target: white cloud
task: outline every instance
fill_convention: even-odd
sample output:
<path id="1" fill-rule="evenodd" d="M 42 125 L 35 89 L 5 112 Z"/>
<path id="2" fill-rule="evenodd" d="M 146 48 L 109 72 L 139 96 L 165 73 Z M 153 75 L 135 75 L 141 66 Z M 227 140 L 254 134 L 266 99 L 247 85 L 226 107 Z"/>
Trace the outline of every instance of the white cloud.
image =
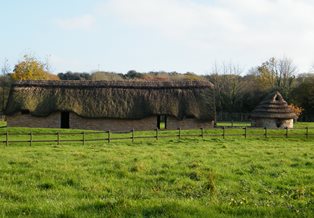
<path id="1" fill-rule="evenodd" d="M 137 28 L 141 30 L 154 32 L 165 38 L 195 50 L 198 49 L 205 54 L 212 54 L 212 58 L 237 59 L 241 56 L 243 61 L 249 64 L 255 60 L 259 60 L 273 56 L 281 56 L 286 55 L 292 58 L 299 64 L 306 65 L 310 65 L 312 60 L 310 56 L 314 48 L 314 42 L 312 39 L 314 27 L 314 19 L 313 15 L 314 7 L 314 2 L 306 0 L 218 0 L 206 3 L 192 0 L 107 0 L 98 10 L 98 14 L 104 14 L 111 19 L 119 20 L 123 24 Z"/>
<path id="2" fill-rule="evenodd" d="M 58 26 L 63 29 L 68 30 L 88 30 L 95 26 L 95 20 L 94 16 L 89 14 L 86 14 L 81 16 L 68 18 L 58 19 L 56 21 L 57 26 Z"/>
<path id="3" fill-rule="evenodd" d="M 185 62 L 190 59 L 192 67 L 204 73 L 214 61 L 233 61 L 244 67 L 250 67 L 260 63 L 273 56 L 281 57 L 286 56 L 292 58 L 302 70 L 306 70 L 313 64 L 314 58 L 312 54 L 314 47 L 314 19 L 313 15 L 314 5 L 313 0 L 190 0 L 103 0 L 101 4 L 96 6 L 95 10 L 80 16 L 64 18 L 55 20 L 55 24 L 59 27 L 66 30 L 80 30 L 87 31 L 95 28 L 101 35 L 106 30 L 106 35 L 110 35 L 110 28 L 103 28 L 106 26 L 115 25 L 119 31 L 124 31 L 126 39 L 131 30 L 138 32 L 137 37 L 145 37 L 145 32 L 160 38 L 160 46 L 172 44 L 179 50 L 188 53 L 181 59 L 182 66 L 175 65 L 172 67 L 191 67 Z M 150 62 L 167 63 L 173 60 L 163 60 L 160 54 L 161 60 L 154 60 Z M 73 60 L 73 67 L 81 64 Z M 169 48 L 165 47 L 162 52 L 169 52 Z M 111 43 L 116 44 L 114 36 Z M 177 64 L 181 61 L 174 58 Z M 126 44 L 122 49 L 128 49 Z M 59 63 L 65 66 L 66 63 Z M 176 53 L 171 51 L 172 55 Z"/>
<path id="4" fill-rule="evenodd" d="M 220 31 L 231 30 L 236 31 L 241 31 L 243 27 L 241 24 L 233 14 L 223 8 L 212 6 L 211 7 L 191 1 L 183 0 L 135 0 L 131 1 L 127 0 L 110 0 L 105 3 L 101 9 L 102 13 L 110 14 L 114 17 L 119 19 L 126 24 L 141 27 L 147 28 L 151 31 L 155 31 L 164 35 L 165 36 L 177 39 L 189 37 L 194 34 L 204 33 L 212 35 L 214 31 L 212 30 Z"/>

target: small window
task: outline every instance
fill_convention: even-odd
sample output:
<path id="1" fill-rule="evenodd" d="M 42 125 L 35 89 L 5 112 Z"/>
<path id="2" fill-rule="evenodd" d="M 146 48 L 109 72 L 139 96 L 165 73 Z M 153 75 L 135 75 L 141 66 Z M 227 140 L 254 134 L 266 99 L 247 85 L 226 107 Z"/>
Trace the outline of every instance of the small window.
<path id="1" fill-rule="evenodd" d="M 276 95 L 275 100 L 275 101 L 279 101 L 280 99 L 278 95 Z"/>
<path id="2" fill-rule="evenodd" d="M 21 110 L 21 114 L 26 115 L 26 114 L 30 114 L 30 111 L 28 110 Z"/>
<path id="3" fill-rule="evenodd" d="M 165 115 L 158 115 L 157 118 L 157 128 L 160 129 L 166 129 L 167 127 L 167 116 Z"/>

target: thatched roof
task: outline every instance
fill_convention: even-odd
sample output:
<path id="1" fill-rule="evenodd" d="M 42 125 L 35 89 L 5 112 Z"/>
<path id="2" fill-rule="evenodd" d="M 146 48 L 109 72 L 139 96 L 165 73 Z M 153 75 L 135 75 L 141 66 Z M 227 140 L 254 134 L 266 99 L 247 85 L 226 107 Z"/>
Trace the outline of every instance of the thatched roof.
<path id="1" fill-rule="evenodd" d="M 296 118 L 296 114 L 289 108 L 287 103 L 282 96 L 278 91 L 275 92 L 270 94 L 255 108 L 251 114 L 251 118 L 261 118 L 288 119 L 292 119 Z"/>
<path id="2" fill-rule="evenodd" d="M 215 116 L 215 109 L 213 87 L 211 83 L 203 81 L 160 82 L 116 81 L 19 81 L 12 85 L 5 113 L 11 115 L 24 110 L 28 110 L 33 116 L 45 116 L 57 111 L 68 111 L 73 112 L 80 116 L 90 118 L 107 118 L 130 119 L 139 119 L 154 115 L 171 115 L 180 119 L 187 117 L 194 117 L 201 120 L 213 120 Z"/>

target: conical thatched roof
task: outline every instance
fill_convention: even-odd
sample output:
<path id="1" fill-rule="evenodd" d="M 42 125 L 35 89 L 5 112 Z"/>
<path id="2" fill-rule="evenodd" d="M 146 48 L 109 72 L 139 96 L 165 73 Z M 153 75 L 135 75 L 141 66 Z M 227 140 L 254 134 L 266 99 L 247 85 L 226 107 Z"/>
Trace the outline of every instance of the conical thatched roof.
<path id="1" fill-rule="evenodd" d="M 160 82 L 109 81 L 20 81 L 12 85 L 6 110 L 6 115 L 11 115 L 24 110 L 28 110 L 33 116 L 46 116 L 53 112 L 60 111 L 70 111 L 75 113 L 80 116 L 90 118 L 107 118 L 130 119 L 139 119 L 157 114 L 171 115 L 180 119 L 187 117 L 194 117 L 201 120 L 213 120 L 215 116 L 215 109 L 213 87 L 211 83 L 203 81 Z"/>
<path id="2" fill-rule="evenodd" d="M 285 119 L 292 119 L 296 118 L 296 114 L 289 108 L 287 103 L 283 98 L 281 94 L 277 91 L 275 92 L 270 94 L 255 108 L 251 114 L 251 118 L 264 118 Z"/>

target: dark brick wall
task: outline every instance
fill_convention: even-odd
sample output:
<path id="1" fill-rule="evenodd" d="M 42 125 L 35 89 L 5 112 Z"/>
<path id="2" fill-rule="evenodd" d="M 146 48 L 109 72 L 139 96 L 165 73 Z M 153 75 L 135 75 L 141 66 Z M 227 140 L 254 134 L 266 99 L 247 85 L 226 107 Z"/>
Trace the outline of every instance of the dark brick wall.
<path id="1" fill-rule="evenodd" d="M 186 129 L 190 129 L 209 128 L 213 128 L 214 126 L 214 121 L 202 121 L 195 119 L 189 119 L 179 120 L 174 117 L 168 117 L 167 120 L 167 129 L 179 129 L 177 128 Z"/>
<path id="2" fill-rule="evenodd" d="M 83 118 L 79 116 L 74 113 L 70 113 L 70 128 L 75 129 L 107 130 L 118 131 L 135 129 L 136 130 L 152 130 L 156 129 L 157 125 L 157 116 L 150 117 L 139 120 L 99 119 L 91 119 Z M 8 126 L 11 127 L 27 127 L 56 128 L 60 128 L 61 124 L 60 121 L 61 117 L 60 113 L 54 113 L 46 117 L 36 117 L 29 114 L 22 114 L 20 113 L 13 116 L 7 116 Z M 212 128 L 214 121 L 209 121 L 205 122 L 194 119 L 179 120 L 173 117 L 167 117 L 167 129 L 175 129 L 179 128 L 184 129 Z"/>
<path id="3" fill-rule="evenodd" d="M 103 119 L 88 119 L 80 117 L 74 113 L 70 113 L 70 128 L 81 129 L 107 130 L 117 131 L 126 130 L 130 130 L 134 128 L 136 130 L 151 130 L 156 129 L 157 123 L 157 118 L 155 117 L 150 117 L 139 120 L 135 120 Z"/>
<path id="4" fill-rule="evenodd" d="M 7 125 L 10 127 L 20 127 L 49 128 L 60 128 L 60 113 L 53 113 L 46 117 L 38 117 L 32 116 L 29 114 L 24 114 L 18 113 L 12 116 L 7 116 Z"/>

